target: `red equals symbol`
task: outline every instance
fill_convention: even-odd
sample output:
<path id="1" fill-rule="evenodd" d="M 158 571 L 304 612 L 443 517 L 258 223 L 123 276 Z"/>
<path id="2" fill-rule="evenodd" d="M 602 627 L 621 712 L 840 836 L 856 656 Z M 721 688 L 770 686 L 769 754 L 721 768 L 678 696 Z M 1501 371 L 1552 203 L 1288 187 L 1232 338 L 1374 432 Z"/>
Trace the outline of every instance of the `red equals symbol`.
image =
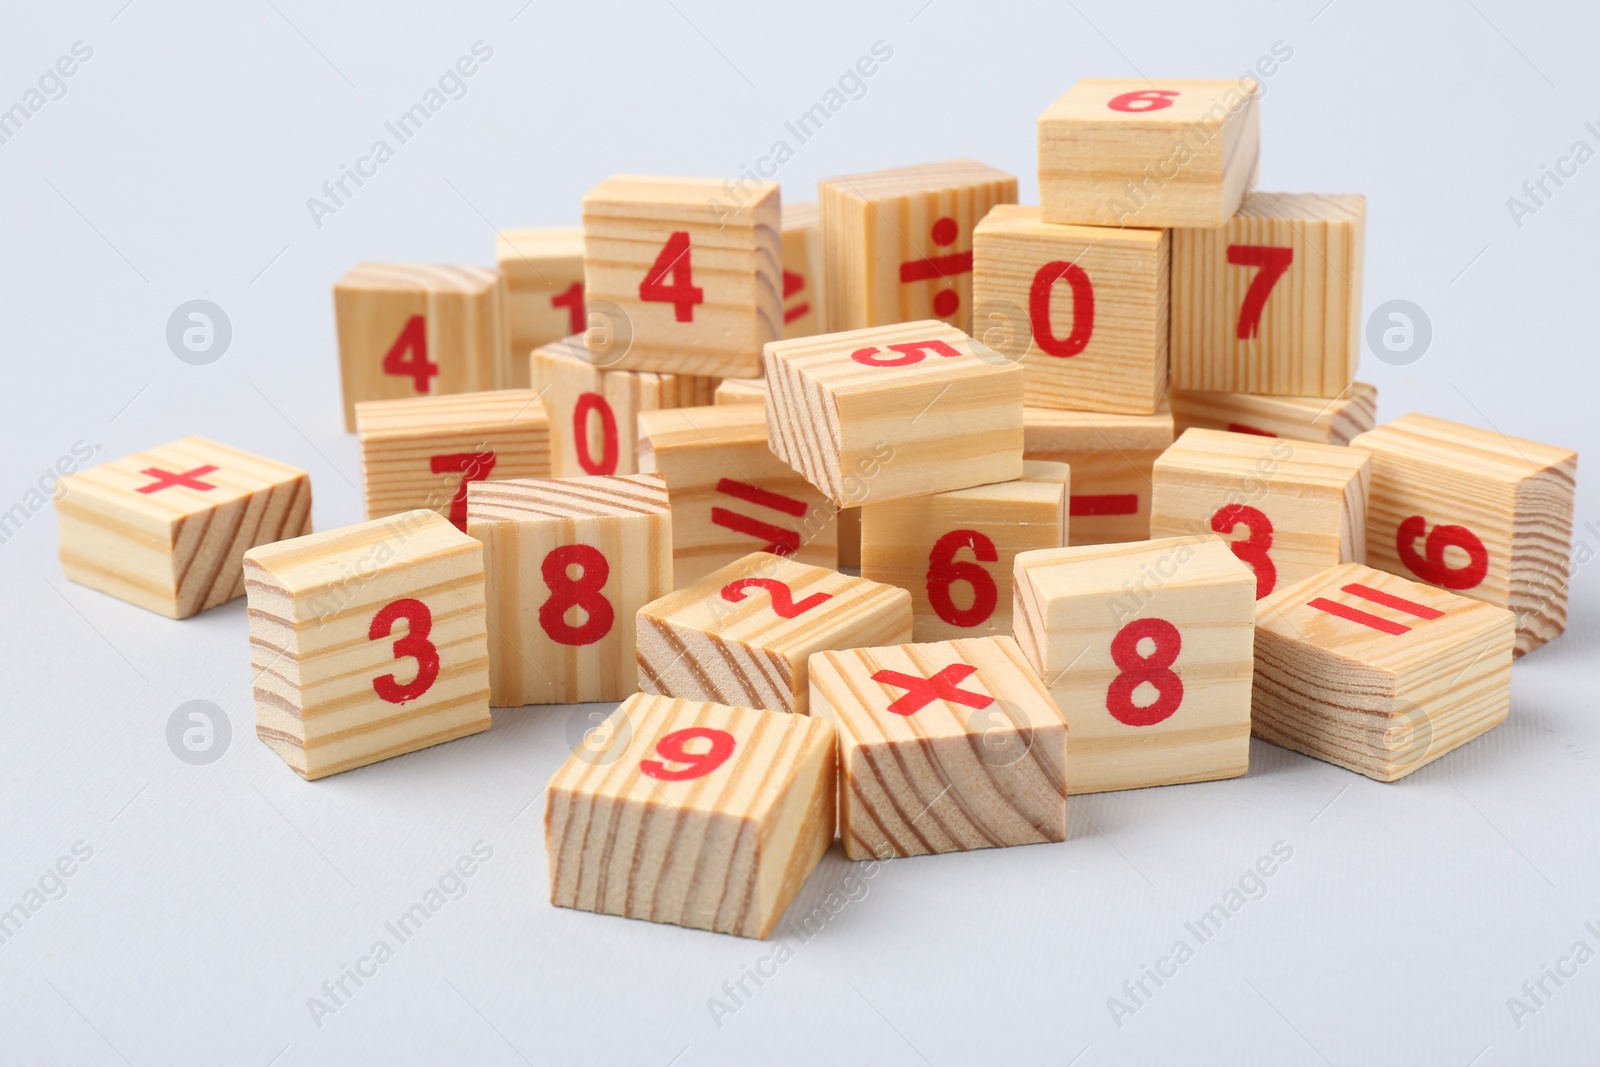
<path id="1" fill-rule="evenodd" d="M 936 278 L 952 278 L 973 271 L 973 256 L 971 251 L 934 256 L 902 263 L 900 270 L 901 283 L 908 283 Z M 961 233 L 955 218 L 941 217 L 933 225 L 931 235 L 933 242 L 940 247 L 946 247 L 954 243 Z M 960 306 L 960 295 L 952 288 L 942 290 L 935 295 L 933 302 L 934 313 L 941 318 L 951 318 Z"/>

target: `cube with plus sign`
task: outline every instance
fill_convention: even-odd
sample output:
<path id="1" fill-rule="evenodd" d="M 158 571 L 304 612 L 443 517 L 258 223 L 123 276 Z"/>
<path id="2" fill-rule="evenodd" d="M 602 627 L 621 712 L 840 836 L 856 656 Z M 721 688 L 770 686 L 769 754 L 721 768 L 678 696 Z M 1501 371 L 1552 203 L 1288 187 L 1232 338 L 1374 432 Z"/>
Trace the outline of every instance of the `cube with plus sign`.
<path id="1" fill-rule="evenodd" d="M 845 852 L 850 859 L 886 858 L 1065 840 L 1067 727 L 1047 690 L 1011 636 L 998 636 L 816 653 L 810 660 L 811 714 L 832 721 L 838 729 L 840 765 L 839 826 Z"/>
<path id="2" fill-rule="evenodd" d="M 59 553 L 64 573 L 71 580 L 172 618 L 185 618 L 245 594 L 241 560 L 248 548 L 310 532 L 311 487 L 308 476 L 298 469 L 198 437 L 187 438 L 63 477 L 56 499 Z"/>

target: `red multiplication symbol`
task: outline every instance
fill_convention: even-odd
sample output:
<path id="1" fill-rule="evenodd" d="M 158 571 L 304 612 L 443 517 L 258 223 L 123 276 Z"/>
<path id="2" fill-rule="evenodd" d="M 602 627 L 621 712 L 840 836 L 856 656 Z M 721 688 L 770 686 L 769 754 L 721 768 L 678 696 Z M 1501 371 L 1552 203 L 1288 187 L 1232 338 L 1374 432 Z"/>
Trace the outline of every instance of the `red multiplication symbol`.
<path id="1" fill-rule="evenodd" d="M 400 684 L 392 673 L 373 678 L 372 686 L 377 695 L 387 703 L 402 704 L 422 696 L 436 682 L 440 669 L 440 657 L 437 647 L 428 639 L 433 621 L 431 611 L 425 603 L 413 598 L 404 598 L 388 604 L 375 615 L 369 627 L 369 640 L 377 641 L 390 636 L 396 622 L 403 619 L 407 624 L 407 633 L 393 642 L 393 654 L 396 659 L 411 658 L 416 661 L 416 672 L 412 681 Z"/>
<path id="2" fill-rule="evenodd" d="M 1120 94 L 1109 100 L 1107 105 L 1109 109 L 1127 113 L 1141 113 L 1161 110 L 1172 106 L 1174 99 L 1179 95 L 1179 91 L 1173 90 L 1148 89 Z"/>
<path id="3" fill-rule="evenodd" d="M 430 379 L 439 373 L 439 366 L 429 360 L 425 318 L 421 315 L 413 315 L 407 321 L 382 360 L 381 369 L 387 374 L 411 378 L 416 392 L 422 394 L 428 393 Z"/>
<path id="4" fill-rule="evenodd" d="M 1241 245 L 1230 245 L 1227 250 L 1227 261 L 1233 265 L 1253 266 L 1260 268 L 1247 289 L 1241 305 L 1236 334 L 1239 339 L 1251 339 L 1257 336 L 1261 317 L 1265 304 L 1277 281 L 1289 268 L 1293 260 L 1293 249 L 1288 247 Z"/>
<path id="5" fill-rule="evenodd" d="M 900 269 L 900 279 L 903 284 L 938 278 L 951 278 L 973 271 L 973 256 L 971 251 L 938 255 L 902 263 Z M 955 243 L 960 235 L 960 227 L 953 217 L 941 217 L 932 225 L 931 234 L 934 245 L 947 247 Z M 943 289 L 935 295 L 932 306 L 938 318 L 952 318 L 960 306 L 959 294 L 953 289 Z"/>
<path id="6" fill-rule="evenodd" d="M 450 505 L 449 520 L 465 533 L 466 528 L 468 483 L 487 479 L 496 463 L 496 453 L 492 451 L 476 453 L 457 453 L 432 456 L 430 462 L 432 472 L 436 474 L 460 472 L 462 476 Z"/>
<path id="7" fill-rule="evenodd" d="M 1228 534 L 1241 524 L 1248 529 L 1248 537 L 1229 542 L 1230 549 L 1237 558 L 1251 567 L 1256 577 L 1256 598 L 1260 599 L 1273 591 L 1277 576 L 1275 565 L 1269 554 L 1273 541 L 1273 525 L 1268 517 L 1257 508 L 1240 504 L 1230 504 L 1218 509 L 1209 520 L 1213 531 L 1220 534 Z"/>
<path id="8" fill-rule="evenodd" d="M 576 334 L 584 331 L 585 321 L 584 287 L 582 281 L 574 281 L 567 289 L 551 297 L 550 303 L 553 308 L 564 308 L 568 311 L 569 319 L 568 334 Z"/>
<path id="9" fill-rule="evenodd" d="M 1111 644 L 1112 661 L 1121 670 L 1107 689 L 1106 709 L 1118 721 L 1126 725 L 1140 727 L 1155 725 L 1167 719 L 1177 711 L 1183 700 L 1184 688 L 1181 678 L 1172 668 L 1183 646 L 1179 630 L 1168 621 L 1156 617 L 1132 620 L 1118 632 Z M 1133 701 L 1133 693 L 1144 682 L 1156 689 L 1157 700 L 1142 707 Z M 1152 651 L 1147 655 L 1140 654 L 1139 645 L 1145 639 L 1152 641 Z"/>
<path id="10" fill-rule="evenodd" d="M 711 513 L 712 524 L 767 541 L 764 550 L 780 555 L 791 555 L 800 548 L 800 537 L 798 531 L 778 526 L 726 508 L 714 506 Z M 804 502 L 754 485 L 729 478 L 721 478 L 715 490 L 720 494 L 796 517 L 803 517 L 808 509 Z"/>
<path id="11" fill-rule="evenodd" d="M 180 486 L 201 491 L 210 491 L 218 486 L 200 480 L 201 476 L 216 472 L 219 468 L 213 465 L 203 465 L 187 471 L 181 472 L 170 472 L 156 468 L 147 468 L 140 470 L 141 474 L 158 480 L 148 485 L 137 487 L 135 491 L 142 494 L 151 494 L 169 487 Z"/>
<path id="12" fill-rule="evenodd" d="M 673 304 L 676 322 L 693 322 L 693 307 L 704 302 L 704 290 L 693 285 L 690 234 L 686 231 L 675 231 L 670 236 L 652 266 L 640 284 L 638 290 L 641 301 Z M 670 284 L 666 280 L 670 274 Z"/>
<path id="13" fill-rule="evenodd" d="M 1474 588 L 1483 581 L 1488 571 L 1489 555 L 1486 546 L 1471 530 L 1463 526 L 1440 524 L 1427 533 L 1427 519 L 1420 514 L 1405 519 L 1398 528 L 1396 546 L 1401 561 L 1415 574 L 1426 582 L 1457 591 Z M 1446 550 L 1454 546 L 1467 554 L 1468 561 L 1460 567 L 1449 567 L 1445 557 Z M 1423 556 L 1415 551 L 1415 541 L 1426 533 Z"/>
<path id="14" fill-rule="evenodd" d="M 1275 437 L 1280 436 L 1274 433 L 1239 423 L 1229 423 L 1226 429 L 1230 432 L 1239 433 L 1269 437 Z"/>
<path id="15" fill-rule="evenodd" d="M 783 296 L 785 300 L 806 288 L 806 278 L 799 273 L 783 270 Z M 807 314 L 810 310 L 810 302 L 802 302 L 795 306 L 786 310 L 784 314 L 784 323 L 789 323 Z"/>
<path id="16" fill-rule="evenodd" d="M 1094 322 L 1094 296 L 1092 284 L 1086 272 L 1074 263 L 1063 261 L 1054 261 L 1044 265 L 1036 272 L 1030 289 L 1029 314 L 1034 343 L 1049 356 L 1072 357 L 1083 351 L 1091 338 Z M 1071 289 L 1073 314 L 1071 331 L 1065 339 L 1057 337 L 1052 328 L 1050 315 L 1052 294 L 1057 282 L 1065 280 Z"/>
<path id="17" fill-rule="evenodd" d="M 816 607 L 832 598 L 832 594 L 820 592 L 811 595 L 797 602 L 793 600 L 793 593 L 789 586 L 781 580 L 764 578 L 746 578 L 729 583 L 721 589 L 720 594 L 726 602 L 737 603 L 745 600 L 748 588 L 757 588 L 769 592 L 773 611 L 782 618 L 793 618 Z"/>
<path id="18" fill-rule="evenodd" d="M 1397 636 L 1410 632 L 1411 626 L 1377 616 L 1356 607 L 1318 597 L 1308 602 L 1308 606 L 1388 634 Z M 1344 591 L 1384 607 L 1403 612 L 1424 620 L 1433 620 L 1443 616 L 1445 612 L 1357 583 L 1351 583 L 1340 587 Z"/>
<path id="19" fill-rule="evenodd" d="M 656 743 L 655 752 L 660 759 L 647 759 L 640 762 L 640 770 L 645 776 L 665 781 L 684 781 L 702 777 L 720 767 L 734 752 L 736 745 L 734 737 L 726 731 L 707 727 L 691 727 L 667 733 Z M 687 752 L 685 745 L 691 740 L 707 740 L 710 744 L 706 752 Z M 680 769 L 669 768 L 666 763 L 683 764 Z"/>
<path id="20" fill-rule="evenodd" d="M 998 599 L 996 583 L 988 571 L 977 562 L 955 560 L 955 553 L 964 548 L 971 548 L 977 561 L 994 563 L 998 558 L 996 546 L 988 536 L 978 531 L 962 529 L 949 532 L 940 537 L 931 550 L 925 580 L 928 599 L 940 619 L 951 625 L 966 628 L 977 626 L 987 621 L 993 615 Z M 973 590 L 973 604 L 963 610 L 955 604 L 950 591 L 952 584 L 966 582 Z"/>
<path id="21" fill-rule="evenodd" d="M 578 397 L 574 407 L 573 426 L 575 455 L 580 467 L 589 475 L 612 475 L 617 471 L 620 455 L 617 421 L 613 410 L 606 398 L 599 393 L 585 392 Z M 589 439 L 589 415 L 596 412 L 600 420 L 602 444 L 601 456 L 597 459 L 591 454 Z"/>
<path id="22" fill-rule="evenodd" d="M 885 669 L 879 670 L 871 676 L 872 680 L 906 690 L 905 694 L 890 703 L 886 711 L 908 717 L 937 699 L 958 703 L 971 708 L 981 709 L 995 702 L 992 696 L 959 688 L 959 683 L 976 672 L 977 668 L 964 662 L 946 666 L 930 677 L 925 678 Z"/>
<path id="23" fill-rule="evenodd" d="M 881 367 L 897 367 L 914 365 L 922 362 L 930 352 L 941 357 L 959 357 L 962 353 L 943 340 L 916 341 L 887 345 L 888 349 L 900 355 L 889 359 L 880 355 L 881 350 L 876 347 L 866 347 L 854 351 L 851 356 L 852 360 L 866 366 Z"/>
<path id="24" fill-rule="evenodd" d="M 541 575 L 552 594 L 539 609 L 539 623 L 548 637 L 562 645 L 579 646 L 591 644 L 603 638 L 611 631 L 615 618 L 614 608 L 601 592 L 610 575 L 609 563 L 599 550 L 589 545 L 573 544 L 558 547 L 547 554 L 541 564 Z M 565 622 L 566 614 L 573 607 L 579 608 L 587 616 L 580 626 Z M 568 568 L 575 565 L 581 569 L 576 579 L 569 576 Z"/>
<path id="25" fill-rule="evenodd" d="M 1139 514 L 1139 499 L 1136 493 L 1126 494 L 1090 494 L 1069 496 L 1069 514 L 1073 517 L 1117 516 Z"/>

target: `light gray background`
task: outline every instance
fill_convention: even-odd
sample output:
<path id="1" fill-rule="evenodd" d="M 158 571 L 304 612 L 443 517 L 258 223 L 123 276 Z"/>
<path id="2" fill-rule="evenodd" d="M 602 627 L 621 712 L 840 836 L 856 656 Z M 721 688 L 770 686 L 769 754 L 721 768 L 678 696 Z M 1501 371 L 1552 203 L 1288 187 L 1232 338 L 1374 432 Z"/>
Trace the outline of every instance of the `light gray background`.
<path id="1" fill-rule="evenodd" d="M 1383 785 L 1257 742 L 1242 780 L 1074 799 L 1068 843 L 888 863 L 866 882 L 835 851 L 810 879 L 800 909 L 854 886 L 849 903 L 719 1028 L 707 1001 L 774 949 L 756 942 L 550 908 L 546 898 L 540 789 L 565 754 L 573 716 L 561 707 L 500 713 L 490 733 L 308 785 L 254 739 L 243 601 L 174 623 L 63 580 L 48 506 L 0 547 L 4 757 L 0 764 L 0 910 L 18 902 L 77 841 L 93 855 L 0 951 L 0 1062 L 56 1064 L 616 1063 L 998 1063 L 1549 1064 L 1592 1056 L 1600 962 L 1589 962 L 1518 1028 L 1506 1003 L 1600 921 L 1595 722 L 1596 574 L 1579 568 L 1568 635 L 1517 664 L 1510 722 L 1399 784 Z M 1505 202 L 1600 120 L 1593 7 L 1486 0 L 1000 5 L 944 0 L 797 6 L 662 0 L 618 8 L 517 1 L 341 10 L 300 0 L 6 5 L 0 108 L 81 39 L 94 55 L 0 152 L 6 369 L 0 511 L 81 440 L 102 460 L 195 433 L 301 466 L 313 476 L 319 530 L 361 519 L 356 442 L 342 431 L 330 284 L 359 259 L 492 263 L 494 227 L 576 223 L 581 192 L 614 171 L 731 175 L 758 158 L 879 39 L 894 56 L 779 173 L 787 197 L 812 200 L 818 177 L 968 154 L 1020 175 L 1024 202 L 1036 200 L 1034 119 L 1080 76 L 1235 76 L 1283 40 L 1293 49 L 1263 99 L 1262 188 L 1368 194 L 1366 309 L 1398 297 L 1420 304 L 1435 329 L 1431 351 L 1407 368 L 1364 357 L 1362 376 L 1379 384 L 1383 419 L 1415 409 L 1593 451 L 1594 255 L 1600 162 L 1591 162 L 1518 228 Z M 305 203 L 479 39 L 495 50 L 467 87 L 320 229 Z M 480 840 L 494 851 L 466 888 L 319 1028 L 307 1004 L 455 863 Z M 1117 1026 L 1107 1005 L 1280 840 L 1294 856 L 1151 1000 Z M 164 341 L 168 314 L 195 297 L 216 301 L 232 320 L 232 348 L 213 366 L 180 363 Z M 233 742 L 217 762 L 193 767 L 168 749 L 168 716 L 194 698 L 225 709 Z M 1594 490 L 1580 483 L 1579 539 L 1600 550 Z"/>

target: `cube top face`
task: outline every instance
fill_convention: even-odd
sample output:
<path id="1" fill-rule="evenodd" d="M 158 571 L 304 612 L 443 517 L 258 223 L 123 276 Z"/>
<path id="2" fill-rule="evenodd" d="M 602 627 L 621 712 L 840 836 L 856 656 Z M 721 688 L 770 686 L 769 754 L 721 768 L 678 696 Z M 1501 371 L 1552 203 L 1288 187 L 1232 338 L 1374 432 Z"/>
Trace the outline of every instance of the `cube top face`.
<path id="1" fill-rule="evenodd" d="M 1179 433 L 1193 427 L 1348 446 L 1355 436 L 1375 428 L 1378 392 L 1374 385 L 1356 381 L 1337 398 L 1274 396 L 1235 393 L 1174 390 L 1169 399 Z"/>
<path id="2" fill-rule="evenodd" d="M 1184 618 L 1171 621 L 1207 621 L 1204 596 L 1216 596 L 1221 604 L 1243 591 L 1248 605 L 1255 601 L 1255 576 L 1223 543 L 1189 537 L 1171 537 L 1123 544 L 1079 546 L 1022 553 L 1016 563 L 1018 582 L 1038 606 L 1037 615 L 1050 632 L 1109 627 L 1137 601 L 1124 585 L 1131 579 L 1149 576 L 1139 615 L 1160 610 L 1163 601 L 1182 594 Z M 1253 618 L 1253 608 L 1244 614 Z"/>
<path id="3" fill-rule="evenodd" d="M 716 388 L 713 401 L 718 405 L 737 404 L 765 404 L 767 393 L 767 383 L 765 378 L 734 379 L 730 378 L 721 381 Z"/>
<path id="4" fill-rule="evenodd" d="M 1169 410 L 1146 415 L 1129 415 L 1080 410 L 1051 409 L 1029 406 L 1024 409 L 1025 449 L 1028 456 L 1091 452 L 1125 452 L 1162 451 L 1173 444 L 1175 434 L 1173 416 Z"/>
<path id="5" fill-rule="evenodd" d="M 537 390 L 509 390 L 367 401 L 356 404 L 357 432 L 364 441 L 376 441 L 500 433 L 510 430 L 537 428 L 546 425 L 546 415 Z"/>
<path id="6" fill-rule="evenodd" d="M 1021 476 L 1015 479 L 930 495 L 929 501 L 946 516 L 957 519 L 966 516 L 974 520 L 984 519 L 1001 524 L 1031 524 L 1053 520 L 1066 522 L 1066 488 L 1070 475 L 1069 465 L 1061 462 L 1024 460 Z M 897 506 L 917 510 L 919 498 L 909 498 L 876 507 Z"/>
<path id="7" fill-rule="evenodd" d="M 475 531 L 479 524 L 553 522 L 581 519 L 669 517 L 670 511 L 665 484 L 660 476 L 652 473 L 621 476 L 595 476 L 552 479 L 515 479 L 471 484 L 467 493 L 469 533 Z"/>
<path id="8" fill-rule="evenodd" d="M 1427 415 L 1411 413 L 1362 434 L 1352 442 L 1355 447 L 1386 455 L 1403 455 L 1420 461 L 1469 470 L 1473 476 L 1508 485 L 1575 463 L 1578 454 L 1571 450 Z"/>
<path id="9" fill-rule="evenodd" d="M 583 253 L 583 231 L 581 227 L 561 227 L 557 228 L 529 228 L 501 231 L 496 238 L 496 258 L 500 269 L 509 275 L 518 276 L 526 275 L 530 282 L 540 281 L 539 264 L 552 259 L 581 260 Z"/>
<path id="10" fill-rule="evenodd" d="M 1277 441 L 1259 435 L 1197 428 L 1186 430 L 1155 464 L 1157 472 L 1176 472 L 1213 477 L 1237 488 L 1238 479 L 1253 477 L 1277 479 L 1304 487 L 1342 493 L 1371 465 L 1367 454 L 1347 447 L 1306 442 Z"/>
<path id="11" fill-rule="evenodd" d="M 301 470 L 194 436 L 91 467 L 60 479 L 72 503 L 118 516 L 119 521 L 162 531 L 186 518 L 307 477 Z"/>
<path id="12" fill-rule="evenodd" d="M 767 443 L 765 411 L 748 404 L 703 406 L 653 411 L 640 413 L 640 459 L 657 470 L 666 457 L 674 453 L 720 446 L 752 446 Z"/>
<path id="13" fill-rule="evenodd" d="M 969 157 L 935 163 L 910 165 L 823 179 L 820 185 L 861 201 L 878 204 L 914 195 L 940 192 L 959 186 L 993 184 L 1011 187 L 1013 199 L 1017 178 L 1006 172 Z"/>
<path id="14" fill-rule="evenodd" d="M 438 294 L 453 293 L 472 295 L 486 295 L 498 285 L 498 275 L 494 269 L 454 265 L 362 262 L 345 274 L 335 285 L 335 291 L 386 293 L 421 292 Z"/>
<path id="15" fill-rule="evenodd" d="M 781 206 L 782 227 L 785 232 L 803 230 L 815 228 L 820 222 L 819 206 L 815 201 L 803 202 L 784 200 Z"/>
<path id="16" fill-rule="evenodd" d="M 768 181 L 740 182 L 736 191 L 729 191 L 735 183 L 725 179 L 651 175 L 614 175 L 590 190 L 582 198 L 585 225 L 590 219 L 627 218 L 634 217 L 677 220 L 686 212 L 702 212 L 713 225 L 721 220 L 733 226 L 745 228 L 763 224 L 763 213 L 770 206 L 776 213 L 780 204 L 778 183 Z"/>
<path id="17" fill-rule="evenodd" d="M 1020 371 L 956 328 L 934 320 L 928 320 L 769 343 L 765 348 L 770 390 L 771 368 L 775 363 L 821 388 L 844 405 L 849 397 L 883 398 L 915 387 L 975 384 L 991 378 L 1020 378 Z"/>
<path id="18" fill-rule="evenodd" d="M 1129 130 L 1176 130 L 1188 124 L 1199 124 L 1220 128 L 1225 120 L 1216 111 L 1216 104 L 1236 97 L 1250 97 L 1258 87 L 1252 80 L 1243 86 L 1236 80 L 1158 79 L 1154 82 L 1141 78 L 1086 78 L 1077 82 L 1049 106 L 1040 118 L 1041 124 L 1058 120 L 1097 123 Z"/>

